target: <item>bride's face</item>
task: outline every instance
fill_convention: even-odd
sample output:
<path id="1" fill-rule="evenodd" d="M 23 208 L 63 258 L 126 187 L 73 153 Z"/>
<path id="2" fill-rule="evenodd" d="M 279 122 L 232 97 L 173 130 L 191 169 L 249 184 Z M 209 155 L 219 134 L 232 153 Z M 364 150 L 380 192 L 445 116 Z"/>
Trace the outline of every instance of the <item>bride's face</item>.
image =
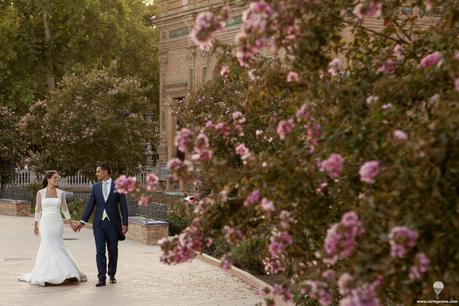
<path id="1" fill-rule="evenodd" d="M 54 173 L 51 178 L 48 179 L 48 185 L 51 186 L 56 187 L 58 184 L 59 179 L 59 175 L 56 173 Z"/>

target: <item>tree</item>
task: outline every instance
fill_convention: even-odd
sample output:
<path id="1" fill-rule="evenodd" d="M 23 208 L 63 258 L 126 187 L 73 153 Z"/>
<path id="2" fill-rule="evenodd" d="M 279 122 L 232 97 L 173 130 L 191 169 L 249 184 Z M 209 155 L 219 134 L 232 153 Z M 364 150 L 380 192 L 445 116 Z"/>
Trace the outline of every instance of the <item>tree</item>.
<path id="1" fill-rule="evenodd" d="M 12 110 L 4 106 L 0 106 L 0 182 L 0 186 L 2 186 L 10 181 L 11 179 L 14 168 L 24 155 L 25 145 L 21 138 L 17 138 L 18 132 L 18 118 Z"/>
<path id="2" fill-rule="evenodd" d="M 459 289 L 458 266 L 459 259 L 457 193 L 459 177 L 459 116 L 457 104 L 459 96 L 459 46 L 457 38 L 459 6 L 447 1 L 417 1 L 410 4 L 414 12 L 429 13 L 427 23 L 419 22 L 420 13 L 407 18 L 400 15 L 402 2 L 398 1 L 278 1 L 249 1 L 234 54 L 212 42 L 222 56 L 221 77 L 207 85 L 194 96 L 174 108 L 182 115 L 183 127 L 176 140 L 179 149 L 190 157 L 185 161 L 174 159 L 167 163 L 173 177 L 197 187 L 193 222 L 179 236 L 161 241 L 163 263 L 174 264 L 187 261 L 222 237 L 234 248 L 248 239 L 259 236 L 268 247 L 262 252 L 249 254 L 263 261 L 266 272 L 284 277 L 269 294 L 278 295 L 288 301 L 293 301 L 293 291 L 297 303 L 309 303 L 350 305 L 413 304 L 419 299 L 433 297 L 432 282 L 440 280 L 446 284 L 442 296 L 452 299 Z M 191 38 L 203 48 L 208 48 L 216 30 L 221 29 L 229 9 L 226 5 L 220 13 L 203 12 L 197 18 Z M 261 50 L 266 47 L 285 57 L 269 62 L 259 60 Z M 369 29 L 364 21 L 369 17 L 381 20 L 382 30 Z M 231 266 L 232 254 L 221 256 L 224 269 Z M 348 32 L 352 33 L 352 39 L 342 36 Z"/>
<path id="3" fill-rule="evenodd" d="M 157 140 L 153 131 L 156 123 L 144 114 L 151 111 L 152 106 L 149 102 L 148 95 L 150 88 L 142 86 L 140 81 L 132 77 L 120 77 L 114 68 L 82 70 L 66 75 L 55 91 L 51 92 L 48 99 L 37 101 L 33 106 L 30 113 L 24 115 L 22 132 L 34 149 L 30 162 L 39 172 L 50 168 L 62 170 L 65 174 L 72 174 L 79 170 L 87 174 L 93 174 L 96 163 L 102 161 L 108 162 L 116 173 L 137 171 L 146 161 L 146 147 L 148 143 L 155 145 Z"/>
<path id="4" fill-rule="evenodd" d="M 158 63 L 155 56 L 158 34 L 149 21 L 149 17 L 155 14 L 156 6 L 145 4 L 142 0 L 126 1 L 122 0 L 112 1 L 106 0 L 69 2 L 38 0 L 31 1 L 0 1 L 0 43 L 0 104 L 9 106 L 21 114 L 26 112 L 32 101 L 45 98 L 50 88 L 77 65 L 89 68 L 94 67 L 107 66 L 116 61 L 119 74 L 123 76 L 134 76 L 144 84 L 155 84 L 150 87 L 149 98 L 152 104 L 157 105 L 159 93 Z"/>

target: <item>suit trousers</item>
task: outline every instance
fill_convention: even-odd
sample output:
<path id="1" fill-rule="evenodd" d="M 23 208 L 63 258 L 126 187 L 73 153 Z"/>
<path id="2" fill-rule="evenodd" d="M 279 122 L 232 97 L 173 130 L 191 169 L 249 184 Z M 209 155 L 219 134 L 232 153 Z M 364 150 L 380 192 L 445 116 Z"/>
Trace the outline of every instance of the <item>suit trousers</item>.
<path id="1" fill-rule="evenodd" d="M 93 226 L 93 231 L 95 239 L 96 249 L 97 253 L 96 258 L 98 273 L 98 277 L 100 281 L 105 281 L 107 272 L 107 265 L 106 250 L 108 250 L 108 274 L 110 277 L 114 277 L 116 273 L 117 268 L 118 250 L 118 236 L 117 231 L 115 225 L 106 218 L 98 224 Z"/>

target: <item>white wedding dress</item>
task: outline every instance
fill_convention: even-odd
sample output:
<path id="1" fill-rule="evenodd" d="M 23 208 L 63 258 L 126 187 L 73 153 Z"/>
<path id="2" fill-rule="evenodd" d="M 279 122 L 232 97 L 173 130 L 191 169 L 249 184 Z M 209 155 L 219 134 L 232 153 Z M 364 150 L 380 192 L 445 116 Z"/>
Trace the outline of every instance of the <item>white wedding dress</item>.
<path id="1" fill-rule="evenodd" d="M 41 241 L 35 260 L 35 264 L 32 272 L 24 274 L 19 277 L 19 281 L 29 282 L 33 285 L 60 284 L 69 279 L 75 279 L 79 281 L 87 281 L 86 277 L 79 269 L 75 261 L 69 251 L 67 251 L 63 243 L 63 236 L 64 224 L 61 214 L 61 210 L 64 215 L 66 220 L 71 219 L 65 198 L 65 193 L 61 190 L 57 188 L 57 198 L 49 198 L 46 194 L 47 189 L 45 188 L 38 191 L 36 199 L 35 217 L 35 221 L 39 222 L 39 233 Z"/>

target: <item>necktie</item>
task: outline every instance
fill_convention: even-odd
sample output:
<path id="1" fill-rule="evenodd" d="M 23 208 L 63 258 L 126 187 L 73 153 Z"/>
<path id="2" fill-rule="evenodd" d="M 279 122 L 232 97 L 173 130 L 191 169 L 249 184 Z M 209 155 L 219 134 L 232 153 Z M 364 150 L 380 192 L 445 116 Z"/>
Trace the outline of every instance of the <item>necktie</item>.
<path id="1" fill-rule="evenodd" d="M 103 186 L 102 190 L 103 192 L 104 201 L 107 202 L 108 196 L 108 190 L 109 186 L 108 183 L 110 182 L 103 182 Z M 110 220 L 105 209 L 104 208 L 103 213 L 102 220 L 108 219 L 110 222 Z"/>
<path id="2" fill-rule="evenodd" d="M 107 201 L 108 195 L 108 182 L 104 182 L 103 188 L 103 192 L 104 200 Z"/>

